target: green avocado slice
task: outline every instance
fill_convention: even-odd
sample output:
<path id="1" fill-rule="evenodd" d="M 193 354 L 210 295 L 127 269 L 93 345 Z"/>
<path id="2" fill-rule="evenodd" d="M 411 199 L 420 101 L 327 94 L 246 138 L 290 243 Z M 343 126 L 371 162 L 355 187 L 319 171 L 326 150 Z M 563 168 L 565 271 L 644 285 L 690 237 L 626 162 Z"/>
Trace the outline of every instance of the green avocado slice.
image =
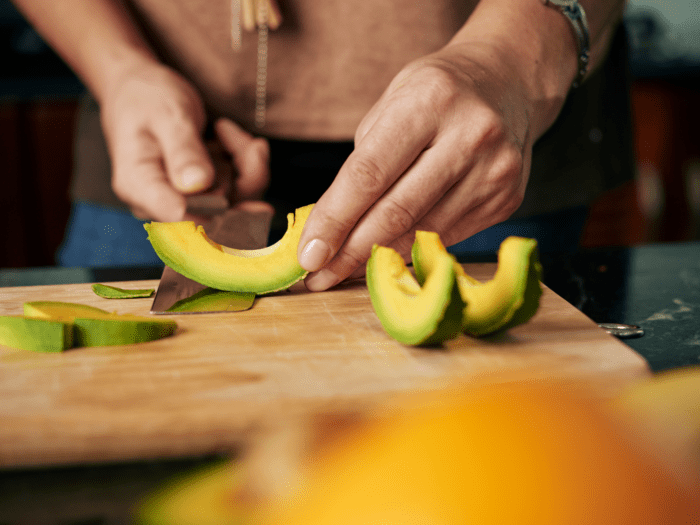
<path id="1" fill-rule="evenodd" d="M 536 240 L 512 236 L 505 239 L 499 248 L 497 270 L 493 278 L 483 284 L 467 274 L 459 263 L 455 263 L 456 280 L 462 297 L 466 304 L 462 320 L 462 332 L 474 336 L 482 336 L 507 330 L 530 320 L 539 308 L 539 303 L 542 293 L 541 282 L 542 269 L 539 259 Z M 425 255 L 419 251 L 414 251 L 414 264 L 419 281 L 424 278 L 425 268 L 427 263 Z"/>
<path id="2" fill-rule="evenodd" d="M 60 352 L 73 346 L 73 323 L 47 319 L 36 319 L 20 316 L 0 316 L 0 344 L 19 349 L 43 352 Z"/>
<path id="3" fill-rule="evenodd" d="M 400 255 L 391 248 L 375 245 L 367 264 L 366 279 L 372 305 L 385 331 L 399 342 L 410 345 L 437 345 L 460 334 L 461 318 L 464 302 L 459 293 L 456 282 L 454 257 L 445 251 L 437 251 L 430 244 L 433 239 L 429 236 L 417 237 L 416 243 L 423 252 L 430 252 L 433 256 L 425 258 L 423 267 L 425 279 L 421 286 L 407 267 Z"/>
<path id="4" fill-rule="evenodd" d="M 50 301 L 24 302 L 24 312 L 26 317 L 41 319 L 49 319 L 72 323 L 74 330 L 74 346 L 88 347 L 93 346 L 114 346 L 153 341 L 174 334 L 177 324 L 172 319 L 153 318 L 128 314 L 111 313 L 101 309 L 82 304 Z"/>
<path id="5" fill-rule="evenodd" d="M 112 299 L 143 298 L 151 297 L 155 291 L 154 289 L 125 289 L 98 283 L 92 284 L 92 289 L 95 294 L 103 298 Z"/>
<path id="6" fill-rule="evenodd" d="M 252 307 L 256 297 L 254 293 L 248 292 L 241 292 L 221 291 L 210 288 L 206 288 L 191 296 L 176 302 L 166 311 L 172 313 L 191 313 L 233 311 L 243 311 Z"/>
<path id="7" fill-rule="evenodd" d="M 223 246 L 210 240 L 201 226 L 196 227 L 194 222 L 188 221 L 165 223 L 153 222 L 143 225 L 148 233 L 148 238 L 157 254 L 163 262 L 177 272 L 197 282 L 218 290 L 264 294 L 286 289 L 305 277 L 307 273 L 299 264 L 297 258 L 297 249 L 305 222 L 313 206 L 313 203 L 287 215 L 288 229 L 282 238 L 276 243 L 265 248 L 254 250 L 241 250 Z"/>

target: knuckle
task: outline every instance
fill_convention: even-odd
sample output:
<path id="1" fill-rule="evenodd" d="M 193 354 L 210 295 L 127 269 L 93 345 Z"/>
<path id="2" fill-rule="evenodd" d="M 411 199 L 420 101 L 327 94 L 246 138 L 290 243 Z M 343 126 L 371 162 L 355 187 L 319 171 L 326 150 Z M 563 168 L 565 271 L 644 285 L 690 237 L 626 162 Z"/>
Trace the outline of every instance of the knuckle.
<path id="1" fill-rule="evenodd" d="M 352 175 L 353 184 L 365 193 L 374 195 L 382 193 L 388 184 L 389 178 L 389 172 L 388 167 L 376 159 L 367 155 L 363 155 L 352 159 L 349 168 Z"/>
<path id="2" fill-rule="evenodd" d="M 424 118 L 433 118 L 438 119 L 440 115 L 451 114 L 459 99 L 461 91 L 458 79 L 450 72 L 441 66 L 430 65 L 423 68 L 420 80 L 420 89 L 411 92 L 411 103 L 413 111 Z"/>
<path id="3" fill-rule="evenodd" d="M 502 143 L 507 139 L 508 130 L 500 115 L 490 108 L 485 108 L 479 113 L 480 133 L 481 140 L 479 146 L 486 147 L 491 147 L 494 145 Z"/>
<path id="4" fill-rule="evenodd" d="M 497 181 L 501 184 L 513 185 L 513 181 L 520 179 L 524 166 L 524 162 L 522 152 L 515 146 L 511 144 L 502 148 L 495 162 L 494 171 L 497 175 Z"/>
<path id="5" fill-rule="evenodd" d="M 407 207 L 398 202 L 394 201 L 378 209 L 378 225 L 387 233 L 394 236 L 407 232 L 417 223 L 417 215 Z"/>
<path id="6" fill-rule="evenodd" d="M 508 218 L 518 209 L 523 200 L 521 195 L 512 195 L 505 199 L 499 210 L 499 222 Z"/>
<path id="7" fill-rule="evenodd" d="M 334 263 L 334 266 L 343 268 L 343 273 L 349 274 L 362 265 L 369 259 L 370 251 L 360 252 L 347 248 L 343 248 L 336 256 Z"/>
<path id="8" fill-rule="evenodd" d="M 432 100 L 445 101 L 451 101 L 457 96 L 460 90 L 459 80 L 452 71 L 448 63 L 437 62 L 436 63 L 426 64 L 421 71 L 421 85 L 423 94 Z"/>
<path id="9" fill-rule="evenodd" d="M 411 230 L 412 237 L 411 238 L 411 244 L 413 241 L 413 237 L 415 237 L 415 231 L 418 230 L 432 232 L 441 232 L 445 227 L 448 222 L 446 218 L 438 218 L 435 213 L 430 213 L 419 220 Z"/>
<path id="10" fill-rule="evenodd" d="M 525 161 L 522 152 L 519 147 L 512 143 L 501 144 L 494 152 L 482 183 L 483 193 L 494 195 L 504 193 L 510 194 L 524 184 L 523 173 L 525 166 Z"/>
<path id="11" fill-rule="evenodd" d="M 331 225 L 332 230 L 338 233 L 343 233 L 347 232 L 351 229 L 354 224 L 350 218 L 343 220 L 333 215 L 325 215 L 325 219 L 326 223 Z"/>
<path id="12" fill-rule="evenodd" d="M 494 209 L 494 214 L 496 222 L 500 222 L 509 218 L 520 206 L 523 200 L 524 192 L 519 190 L 519 188 L 514 188 L 510 191 L 504 192 L 494 199 L 493 205 Z"/>

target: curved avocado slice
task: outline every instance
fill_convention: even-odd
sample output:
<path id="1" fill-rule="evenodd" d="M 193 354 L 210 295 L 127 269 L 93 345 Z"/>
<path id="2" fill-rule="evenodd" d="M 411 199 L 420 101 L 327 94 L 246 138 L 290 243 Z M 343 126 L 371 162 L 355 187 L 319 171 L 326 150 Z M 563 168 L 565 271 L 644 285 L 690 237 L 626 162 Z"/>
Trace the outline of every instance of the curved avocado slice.
<path id="1" fill-rule="evenodd" d="M 299 264 L 297 258 L 297 248 L 305 222 L 314 204 L 297 209 L 294 214 L 288 214 L 288 229 L 282 238 L 276 243 L 265 248 L 254 250 L 241 250 L 222 246 L 210 240 L 201 226 L 197 227 L 190 221 L 165 223 L 153 222 L 144 225 L 148 233 L 148 238 L 157 254 L 163 262 L 177 272 L 195 281 L 218 290 L 245 292 L 264 294 L 286 289 L 305 277 L 307 273 Z"/>
<path id="2" fill-rule="evenodd" d="M 391 248 L 375 245 L 367 264 L 366 279 L 372 305 L 383 327 L 388 334 L 401 343 L 412 345 L 433 345 L 441 343 L 456 336 L 460 332 L 462 311 L 464 304 L 456 284 L 454 257 L 445 251 L 437 251 L 430 244 L 430 237 L 417 237 L 416 243 L 421 251 L 432 253 L 424 261 L 425 280 L 421 286 L 407 267 L 400 255 Z"/>
<path id="3" fill-rule="evenodd" d="M 0 344 L 24 350 L 44 352 L 60 352 L 73 346 L 73 323 L 47 319 L 36 319 L 20 316 L 0 316 Z"/>
<path id="4" fill-rule="evenodd" d="M 463 316 L 463 331 L 471 335 L 480 336 L 506 330 L 529 321 L 537 311 L 542 293 L 541 282 L 542 269 L 539 259 L 536 240 L 512 236 L 505 239 L 499 248 L 497 270 L 493 278 L 485 283 L 474 284 L 474 279 L 466 275 L 461 266 L 457 274 L 457 280 L 462 297 L 468 303 Z"/>
<path id="5" fill-rule="evenodd" d="M 460 292 L 466 304 L 463 314 L 462 331 L 472 336 L 482 336 L 505 330 L 526 322 L 533 317 L 538 308 L 542 290 L 540 282 L 542 270 L 539 260 L 536 240 L 511 236 L 502 241 L 498 254 L 498 265 L 496 273 L 490 281 L 482 283 L 468 275 L 459 263 L 455 263 L 456 277 Z M 414 264 L 419 281 L 424 278 L 426 259 L 420 252 L 415 252 Z"/>
<path id="6" fill-rule="evenodd" d="M 46 319 L 71 323 L 73 327 L 73 345 L 86 347 L 91 346 L 113 346 L 153 341 L 173 334 L 177 326 L 174 320 L 133 315 L 112 313 L 91 306 L 73 303 L 49 301 L 24 302 L 24 313 L 27 318 Z"/>

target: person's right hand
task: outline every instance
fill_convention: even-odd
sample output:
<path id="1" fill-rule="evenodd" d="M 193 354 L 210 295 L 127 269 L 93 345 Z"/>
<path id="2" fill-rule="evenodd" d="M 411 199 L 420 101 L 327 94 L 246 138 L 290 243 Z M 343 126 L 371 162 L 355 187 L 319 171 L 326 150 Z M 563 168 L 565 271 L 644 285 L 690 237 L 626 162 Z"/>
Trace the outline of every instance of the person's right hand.
<path id="1" fill-rule="evenodd" d="M 253 137 L 228 119 L 220 119 L 215 126 L 218 138 L 225 151 L 232 156 L 232 167 L 227 174 L 217 176 L 214 165 L 202 138 L 206 115 L 203 103 L 197 91 L 189 82 L 169 68 L 158 64 L 133 68 L 119 77 L 101 101 L 101 119 L 112 162 L 112 186 L 115 194 L 129 206 L 136 217 L 161 221 L 176 221 L 185 218 L 187 209 L 186 196 L 202 192 L 214 186 L 214 192 L 223 193 L 237 201 L 260 198 L 268 182 L 268 168 L 269 146 L 265 140 Z M 235 183 L 229 179 L 235 175 Z"/>

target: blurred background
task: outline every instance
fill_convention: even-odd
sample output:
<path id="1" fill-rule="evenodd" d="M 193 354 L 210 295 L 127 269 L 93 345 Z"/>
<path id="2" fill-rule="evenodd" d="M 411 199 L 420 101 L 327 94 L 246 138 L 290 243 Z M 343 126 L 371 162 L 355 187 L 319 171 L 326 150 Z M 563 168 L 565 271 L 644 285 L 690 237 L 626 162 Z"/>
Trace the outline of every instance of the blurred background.
<path id="1" fill-rule="evenodd" d="M 631 65 L 634 81 L 632 98 L 636 137 L 637 179 L 601 197 L 594 205 L 584 233 L 583 245 L 587 247 L 622 246 L 683 241 L 700 239 L 700 133 L 696 130 L 700 116 L 700 3 L 689 0 L 634 0 L 629 3 L 626 20 L 632 48 Z M 84 90 L 80 82 L 25 21 L 8 0 L 0 0 L 0 175 L 3 187 L 0 195 L 0 268 L 16 268 L 53 265 L 55 253 L 61 241 L 69 212 L 68 185 L 72 166 L 73 128 L 78 99 Z"/>

